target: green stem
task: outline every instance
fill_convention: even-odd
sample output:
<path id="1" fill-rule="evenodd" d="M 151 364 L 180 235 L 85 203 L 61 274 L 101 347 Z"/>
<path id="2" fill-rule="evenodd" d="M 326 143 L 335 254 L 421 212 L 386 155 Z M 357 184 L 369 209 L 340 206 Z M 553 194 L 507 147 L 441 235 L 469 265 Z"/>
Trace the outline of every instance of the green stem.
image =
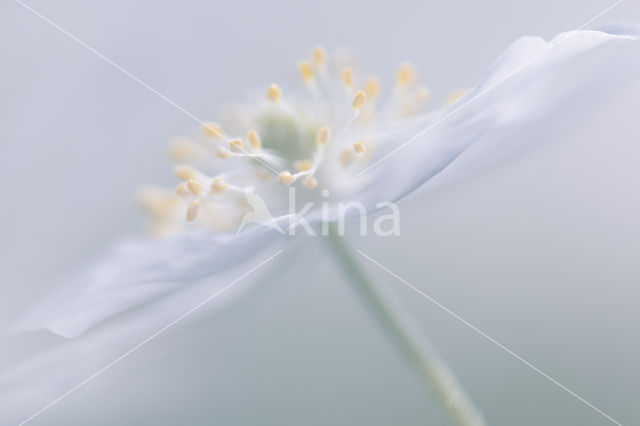
<path id="1" fill-rule="evenodd" d="M 391 298 L 369 280 L 354 256 L 354 252 L 347 244 L 344 238 L 339 236 L 336 227 L 332 225 L 328 239 L 332 252 L 365 304 L 396 346 L 413 365 L 426 383 L 430 386 L 440 401 L 458 425 L 463 426 L 481 426 L 485 424 L 481 416 L 457 381 L 425 337 L 408 319 L 405 313 L 394 305 Z"/>

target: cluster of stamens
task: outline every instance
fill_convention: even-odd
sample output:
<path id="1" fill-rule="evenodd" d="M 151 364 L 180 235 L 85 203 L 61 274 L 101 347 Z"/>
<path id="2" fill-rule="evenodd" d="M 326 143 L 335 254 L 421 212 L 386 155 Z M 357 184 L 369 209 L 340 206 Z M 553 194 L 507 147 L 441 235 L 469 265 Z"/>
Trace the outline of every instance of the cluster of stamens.
<path id="1" fill-rule="evenodd" d="M 318 45 L 312 52 L 310 59 L 298 63 L 298 69 L 307 94 L 302 97 L 285 97 L 280 87 L 273 83 L 266 88 L 264 99 L 255 104 L 241 107 L 232 117 L 229 127 L 212 122 L 203 123 L 203 135 L 197 140 L 179 140 L 170 145 L 170 155 L 178 163 L 173 172 L 180 181 L 174 191 L 146 190 L 140 198 L 154 220 L 155 233 L 164 234 L 181 230 L 188 221 L 204 227 L 226 230 L 235 228 L 244 214 L 251 210 L 246 193 L 257 191 L 265 195 L 275 191 L 274 182 L 288 187 L 300 181 L 305 189 L 314 190 L 322 183 L 324 188 L 340 186 L 340 179 L 353 179 L 357 170 L 366 167 L 372 148 L 382 143 L 379 129 L 390 121 L 400 121 L 422 112 L 430 94 L 427 88 L 417 84 L 417 71 L 411 64 L 402 64 L 395 74 L 395 85 L 386 108 L 380 108 L 381 87 L 378 77 L 372 76 L 361 79 L 352 66 L 345 66 L 330 72 L 325 49 Z M 239 162 L 230 168 L 221 164 L 222 160 Z M 462 95 L 456 92 L 450 103 Z"/>

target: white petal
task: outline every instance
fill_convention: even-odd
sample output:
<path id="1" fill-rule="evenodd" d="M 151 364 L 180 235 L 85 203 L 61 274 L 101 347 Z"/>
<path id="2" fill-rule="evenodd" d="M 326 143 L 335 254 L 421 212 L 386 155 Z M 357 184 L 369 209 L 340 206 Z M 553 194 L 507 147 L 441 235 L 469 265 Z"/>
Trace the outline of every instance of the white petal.
<path id="1" fill-rule="evenodd" d="M 190 281 L 220 272 L 243 263 L 273 242 L 280 234 L 271 228 L 260 226 L 234 236 L 217 236 L 208 232 L 191 233 L 153 240 L 132 240 L 115 245 L 107 255 L 93 267 L 56 289 L 54 295 L 37 308 L 19 325 L 19 329 L 32 329 L 45 328 L 57 334 L 67 337 L 74 337 L 82 333 L 95 324 L 117 313 L 160 296 L 170 291 L 188 286 Z"/>
<path id="2" fill-rule="evenodd" d="M 550 132 L 568 127 L 577 114 L 599 106 L 615 91 L 628 86 L 640 73 L 640 45 L 637 26 L 608 27 L 608 31 L 573 31 L 560 34 L 550 42 L 534 37 L 523 37 L 512 44 L 497 60 L 483 79 L 465 96 L 443 111 L 439 118 L 435 118 L 424 133 L 386 158 L 361 177 L 373 179 L 368 189 L 360 193 L 358 200 L 372 207 L 376 202 L 399 199 L 440 173 L 452 163 L 451 172 L 447 170 L 448 179 L 456 179 L 463 175 L 467 175 L 536 143 L 543 142 Z M 410 134 L 407 139 L 394 141 L 392 146 L 378 155 L 378 159 L 409 140 Z"/>

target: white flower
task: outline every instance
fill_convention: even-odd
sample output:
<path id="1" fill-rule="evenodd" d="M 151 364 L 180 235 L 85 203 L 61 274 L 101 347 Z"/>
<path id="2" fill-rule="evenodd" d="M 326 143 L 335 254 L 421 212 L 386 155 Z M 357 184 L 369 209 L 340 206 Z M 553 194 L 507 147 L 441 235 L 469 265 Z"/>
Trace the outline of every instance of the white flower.
<path id="1" fill-rule="evenodd" d="M 487 74 L 468 92 L 456 92 L 450 100 L 430 109 L 429 90 L 418 83 L 417 71 L 409 64 L 401 65 L 390 87 L 348 65 L 335 70 L 322 47 L 314 49 L 311 59 L 298 64 L 304 87 L 297 93 L 272 85 L 250 103 L 233 108 L 223 125 L 207 122 L 199 139 L 176 141 L 171 147 L 172 156 L 180 161 L 174 170 L 180 181 L 175 189 L 146 188 L 140 198 L 150 215 L 152 232 L 162 237 L 129 241 L 115 246 L 99 264 L 61 290 L 26 321 L 26 328 L 45 328 L 64 336 L 76 336 L 103 319 L 183 285 L 186 281 L 215 274 L 245 262 L 279 238 L 278 228 L 290 226 L 287 186 L 295 186 L 306 200 L 324 200 L 320 190 L 328 190 L 331 200 L 358 201 L 371 210 L 381 201 L 396 201 L 449 168 L 455 178 L 543 139 L 546 131 L 565 126 L 580 108 L 600 104 L 608 94 L 627 85 L 640 71 L 640 47 L 637 27 L 623 25 L 600 31 L 574 31 L 561 34 L 548 43 L 538 37 L 524 37 L 514 42 L 494 63 Z M 267 226 L 249 225 L 234 233 L 250 209 L 246 194 L 257 194 L 266 202 L 275 222 Z M 308 221 L 320 220 L 319 212 L 312 210 L 305 216 Z"/>

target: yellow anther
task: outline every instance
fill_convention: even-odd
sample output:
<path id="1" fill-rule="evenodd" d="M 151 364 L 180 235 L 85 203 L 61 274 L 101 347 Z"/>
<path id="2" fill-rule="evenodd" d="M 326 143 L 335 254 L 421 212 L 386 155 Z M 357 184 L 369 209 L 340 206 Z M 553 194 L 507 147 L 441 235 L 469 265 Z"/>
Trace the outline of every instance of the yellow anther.
<path id="1" fill-rule="evenodd" d="M 354 96 L 352 104 L 353 107 L 356 111 L 363 107 L 365 103 L 366 95 L 364 91 L 357 91 Z"/>
<path id="2" fill-rule="evenodd" d="M 363 141 L 359 141 L 354 143 L 353 144 L 353 150 L 354 150 L 356 154 L 361 154 L 365 152 L 365 144 Z"/>
<path id="3" fill-rule="evenodd" d="M 218 158 L 223 159 L 227 159 L 231 157 L 232 155 L 232 153 L 230 151 L 223 147 L 219 147 L 216 154 Z"/>
<path id="4" fill-rule="evenodd" d="M 137 195 L 137 199 L 141 206 L 146 209 L 148 213 L 156 217 L 164 217 L 171 212 L 171 208 L 176 204 L 177 199 L 174 195 L 156 187 L 145 187 L 140 190 Z"/>
<path id="5" fill-rule="evenodd" d="M 350 149 L 345 149 L 342 154 L 341 157 L 341 161 L 342 165 L 346 167 L 347 166 L 353 161 L 354 155 L 353 151 L 349 150 Z"/>
<path id="6" fill-rule="evenodd" d="M 214 191 L 218 192 L 221 192 L 228 187 L 228 183 L 224 180 L 221 178 L 216 178 L 212 181 L 211 185 L 211 187 Z"/>
<path id="7" fill-rule="evenodd" d="M 427 101 L 430 97 L 431 95 L 431 91 L 425 86 L 421 86 L 417 88 L 416 93 L 416 98 L 418 102 L 423 103 Z"/>
<path id="8" fill-rule="evenodd" d="M 188 180 L 196 177 L 198 173 L 196 169 L 188 165 L 181 164 L 175 166 L 173 170 L 175 176 L 182 180 Z"/>
<path id="9" fill-rule="evenodd" d="M 184 140 L 175 140 L 170 143 L 168 151 L 172 159 L 180 161 L 185 161 L 196 156 L 197 155 L 198 147 L 190 141 Z"/>
<path id="10" fill-rule="evenodd" d="M 181 182 L 176 188 L 176 192 L 178 195 L 183 197 L 191 195 L 191 192 L 188 187 L 186 182 Z"/>
<path id="11" fill-rule="evenodd" d="M 323 46 L 319 45 L 312 50 L 312 57 L 313 61 L 316 66 L 322 66 L 325 64 L 326 58 L 326 52 Z"/>
<path id="12" fill-rule="evenodd" d="M 250 130 L 247 134 L 247 139 L 251 148 L 255 150 L 259 150 L 261 147 L 261 141 L 260 137 L 256 131 L 254 130 Z"/>
<path id="13" fill-rule="evenodd" d="M 266 94 L 267 98 L 275 102 L 279 101 L 282 95 L 281 90 L 279 86 L 275 84 L 271 84 L 268 88 L 266 92 Z"/>
<path id="14" fill-rule="evenodd" d="M 313 80 L 314 76 L 312 67 L 310 63 L 306 61 L 304 61 L 299 63 L 298 67 L 302 77 L 305 82 L 309 82 Z"/>
<path id="15" fill-rule="evenodd" d="M 187 187 L 190 192 L 196 196 L 202 193 L 203 187 L 199 182 L 193 180 L 189 180 L 187 183 Z"/>
<path id="16" fill-rule="evenodd" d="M 316 142 L 319 146 L 323 146 L 327 144 L 329 140 L 330 134 L 329 128 L 327 127 L 322 127 L 317 133 L 316 138 Z"/>
<path id="17" fill-rule="evenodd" d="M 191 202 L 188 207 L 187 209 L 186 216 L 187 221 L 191 221 L 195 220 L 198 214 L 198 211 L 200 204 L 198 200 L 194 200 L 196 201 Z"/>
<path id="18" fill-rule="evenodd" d="M 351 67 L 347 67 L 342 70 L 341 74 L 341 78 L 344 85 L 348 88 L 349 88 L 353 87 L 353 81 L 354 79 L 353 74 L 353 70 Z"/>
<path id="19" fill-rule="evenodd" d="M 255 170 L 257 176 L 260 180 L 265 181 L 270 180 L 272 177 L 272 171 L 262 167 L 257 167 Z"/>
<path id="20" fill-rule="evenodd" d="M 413 65 L 409 63 L 404 63 L 399 66 L 396 72 L 395 79 L 396 85 L 401 88 L 406 88 L 412 85 L 415 81 L 417 75 L 417 71 Z"/>
<path id="21" fill-rule="evenodd" d="M 380 90 L 380 84 L 379 79 L 375 76 L 371 76 L 366 79 L 365 84 L 365 90 L 366 94 L 369 99 L 375 99 L 379 96 Z"/>
<path id="22" fill-rule="evenodd" d="M 235 139 L 231 141 L 230 140 L 229 144 L 231 151 L 236 153 L 243 152 L 245 151 L 244 146 L 244 145 L 241 139 Z"/>
<path id="23" fill-rule="evenodd" d="M 204 123 L 203 128 L 205 134 L 210 137 L 215 138 L 223 137 L 223 128 L 218 124 L 214 122 L 208 122 Z"/>
<path id="24" fill-rule="evenodd" d="M 313 176 L 309 176 L 303 181 L 304 186 L 310 189 L 316 188 L 318 185 L 318 180 Z"/>
<path id="25" fill-rule="evenodd" d="M 446 107 L 452 104 L 465 95 L 468 91 L 468 89 L 458 89 L 449 97 L 445 103 Z"/>
<path id="26" fill-rule="evenodd" d="M 288 186 L 295 182 L 296 178 L 296 177 L 292 175 L 289 171 L 284 171 L 279 174 L 279 179 L 284 185 Z"/>
<path id="27" fill-rule="evenodd" d="M 313 166 L 313 162 L 311 160 L 305 159 L 307 160 L 301 160 L 296 162 L 295 165 L 297 170 L 300 171 L 306 171 L 310 170 Z"/>

